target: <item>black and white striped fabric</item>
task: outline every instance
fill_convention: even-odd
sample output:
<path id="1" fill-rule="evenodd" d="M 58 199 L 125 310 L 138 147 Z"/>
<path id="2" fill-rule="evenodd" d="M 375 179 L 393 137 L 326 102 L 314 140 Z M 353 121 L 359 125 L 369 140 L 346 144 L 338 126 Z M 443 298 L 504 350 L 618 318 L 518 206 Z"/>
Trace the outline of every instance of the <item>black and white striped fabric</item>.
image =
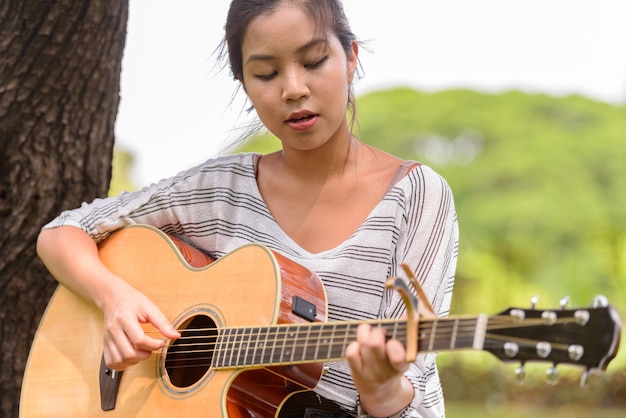
<path id="1" fill-rule="evenodd" d="M 167 233 L 184 239 L 216 259 L 248 242 L 259 242 L 316 272 L 324 283 L 327 292 L 330 321 L 358 320 L 401 316 L 405 311 L 397 293 L 385 289 L 384 284 L 387 278 L 395 276 L 401 262 L 408 263 L 418 277 L 436 312 L 443 317 L 449 313 L 458 249 L 458 229 L 452 194 L 446 182 L 428 166 L 419 165 L 398 181 L 387 193 L 354 234 L 334 249 L 314 254 L 302 248 L 287 235 L 273 219 L 258 190 L 255 175 L 260 154 L 247 153 L 212 159 L 198 166 L 138 191 L 83 204 L 80 208 L 64 212 L 44 227 L 50 228 L 62 225 L 72 225 L 83 229 L 99 242 L 115 230 L 130 224 L 150 224 Z M 399 417 L 428 417 L 443 416 L 443 398 L 433 354 L 421 354 L 406 374 L 415 387 L 414 401 Z M 319 394 L 338 403 L 348 410 L 355 411 L 358 400 L 346 361 L 328 364 L 329 369 L 316 389 Z"/>

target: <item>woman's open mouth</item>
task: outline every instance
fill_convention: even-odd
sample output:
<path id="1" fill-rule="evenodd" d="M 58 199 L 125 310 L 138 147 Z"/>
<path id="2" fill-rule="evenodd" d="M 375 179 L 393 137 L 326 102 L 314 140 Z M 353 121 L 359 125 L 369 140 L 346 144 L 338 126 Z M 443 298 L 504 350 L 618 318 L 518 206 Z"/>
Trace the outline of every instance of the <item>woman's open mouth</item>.
<path id="1" fill-rule="evenodd" d="M 301 131 L 309 129 L 315 125 L 320 115 L 307 111 L 302 112 L 295 112 L 284 122 L 292 129 Z"/>

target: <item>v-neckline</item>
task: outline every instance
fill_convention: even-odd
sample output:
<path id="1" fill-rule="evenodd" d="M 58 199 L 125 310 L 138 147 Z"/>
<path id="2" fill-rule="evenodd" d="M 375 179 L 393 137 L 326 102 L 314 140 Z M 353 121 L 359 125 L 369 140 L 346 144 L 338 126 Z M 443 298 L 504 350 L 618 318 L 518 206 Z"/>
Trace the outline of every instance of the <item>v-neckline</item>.
<path id="1" fill-rule="evenodd" d="M 274 217 L 260 191 L 257 179 L 258 168 L 260 160 L 263 156 L 262 154 L 254 154 L 252 158 L 252 162 L 254 174 L 254 191 L 258 198 L 262 203 L 267 216 L 269 217 L 288 243 L 289 247 L 297 249 L 298 253 L 308 258 L 321 258 L 339 251 L 349 243 L 353 238 L 372 217 L 380 207 L 385 200 L 385 198 L 409 173 L 412 169 L 420 165 L 418 162 L 409 160 L 403 162 L 398 168 L 385 192 L 381 198 L 359 225 L 348 237 L 333 247 L 316 252 L 309 251 L 300 244 L 287 233 L 278 221 Z"/>

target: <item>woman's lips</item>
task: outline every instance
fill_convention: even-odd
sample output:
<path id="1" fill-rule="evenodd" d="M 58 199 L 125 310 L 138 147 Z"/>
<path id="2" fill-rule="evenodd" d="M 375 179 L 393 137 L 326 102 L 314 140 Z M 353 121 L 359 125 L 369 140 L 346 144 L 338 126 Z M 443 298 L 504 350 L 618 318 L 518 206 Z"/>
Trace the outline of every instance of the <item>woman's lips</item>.
<path id="1" fill-rule="evenodd" d="M 312 112 L 307 111 L 293 112 L 285 122 L 289 128 L 297 131 L 301 131 L 309 129 L 313 127 L 317 122 L 319 118 L 319 115 Z"/>

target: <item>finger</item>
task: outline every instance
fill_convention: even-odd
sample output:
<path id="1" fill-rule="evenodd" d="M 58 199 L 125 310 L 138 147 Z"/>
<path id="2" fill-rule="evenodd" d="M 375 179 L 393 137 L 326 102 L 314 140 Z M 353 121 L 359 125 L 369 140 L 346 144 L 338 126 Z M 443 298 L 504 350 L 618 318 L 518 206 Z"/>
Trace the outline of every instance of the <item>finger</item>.
<path id="1" fill-rule="evenodd" d="M 103 355 L 106 366 L 111 369 L 120 371 L 124 369 L 121 363 L 121 356 L 118 351 L 114 344 L 108 344 L 106 340 L 104 342 Z"/>
<path id="2" fill-rule="evenodd" d="M 157 307 L 153 305 L 153 307 L 146 311 L 146 314 L 142 321 L 143 322 L 152 324 L 164 337 L 171 339 L 176 339 L 180 338 L 180 333 L 173 327 L 171 323 L 167 318 Z"/>
<path id="3" fill-rule="evenodd" d="M 354 341 L 347 346 L 345 353 L 346 360 L 351 369 L 356 371 L 360 371 L 363 369 L 363 365 L 362 358 L 360 354 L 360 347 L 358 342 Z"/>
<path id="4" fill-rule="evenodd" d="M 363 355 L 368 358 L 364 361 L 372 360 L 378 363 L 381 362 L 386 361 L 386 333 L 384 329 L 380 327 L 371 327 L 367 339 L 366 349 Z"/>
<path id="5" fill-rule="evenodd" d="M 361 345 L 367 345 L 369 344 L 369 340 L 372 327 L 369 324 L 365 323 L 361 323 L 357 328 L 357 332 L 356 336 L 357 338 L 357 342 Z"/>
<path id="6" fill-rule="evenodd" d="M 122 350 L 122 354 L 128 355 L 132 358 L 134 352 L 142 351 L 151 352 L 159 349 L 164 346 L 164 341 L 161 339 L 152 338 L 146 335 L 143 328 L 141 326 L 137 321 L 131 321 L 125 324 L 124 330 L 126 338 L 122 338 L 117 342 Z"/>
<path id="7" fill-rule="evenodd" d="M 393 369 L 399 372 L 403 372 L 407 370 L 410 364 L 406 362 L 406 350 L 404 346 L 399 341 L 391 339 L 386 344 L 386 353 L 389 363 Z"/>
<path id="8" fill-rule="evenodd" d="M 110 337 L 106 339 L 105 338 L 104 355 L 105 364 L 111 369 L 119 371 L 125 370 L 128 367 L 137 363 L 129 359 L 131 350 L 128 348 L 120 348 L 119 344 L 111 337 Z"/>
<path id="9" fill-rule="evenodd" d="M 150 342 L 142 343 L 133 343 L 130 338 L 123 331 L 120 336 L 110 335 L 105 340 L 105 346 L 104 355 L 107 366 L 115 370 L 123 370 L 128 367 L 136 364 L 150 357 L 152 353 L 152 349 L 146 349 L 138 347 L 138 345 L 150 345 Z M 153 340 L 144 336 L 147 340 Z M 155 343 L 161 343 L 157 339 Z"/>

